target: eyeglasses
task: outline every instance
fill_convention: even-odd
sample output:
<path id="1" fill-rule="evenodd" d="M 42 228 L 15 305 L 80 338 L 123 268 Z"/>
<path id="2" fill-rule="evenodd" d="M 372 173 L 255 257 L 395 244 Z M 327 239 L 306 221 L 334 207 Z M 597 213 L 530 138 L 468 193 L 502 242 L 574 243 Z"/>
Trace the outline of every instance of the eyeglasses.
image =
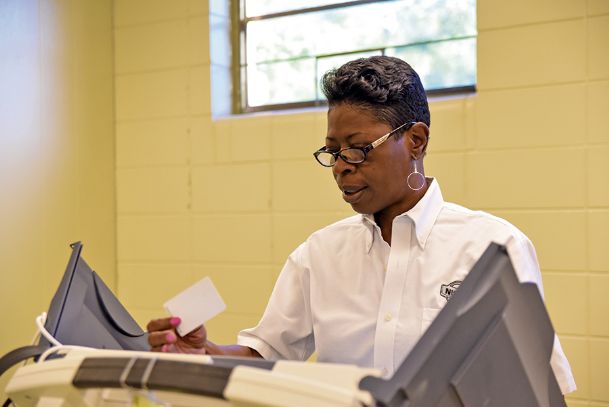
<path id="1" fill-rule="evenodd" d="M 344 161 L 351 164 L 359 164 L 365 161 L 369 152 L 380 145 L 389 138 L 390 135 L 405 127 L 404 132 L 417 123 L 415 122 L 406 122 L 398 127 L 369 144 L 363 147 L 347 147 L 334 152 L 328 150 L 326 146 L 322 147 L 313 154 L 316 160 L 324 167 L 330 167 L 334 166 L 339 157 Z"/>

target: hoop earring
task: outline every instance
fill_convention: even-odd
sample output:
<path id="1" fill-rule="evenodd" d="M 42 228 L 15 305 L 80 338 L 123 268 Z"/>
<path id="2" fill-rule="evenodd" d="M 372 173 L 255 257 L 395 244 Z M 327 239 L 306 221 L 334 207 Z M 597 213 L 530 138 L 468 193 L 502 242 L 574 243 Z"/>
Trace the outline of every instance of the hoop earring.
<path id="1" fill-rule="evenodd" d="M 409 174 L 407 178 L 407 183 L 408 187 L 414 191 L 417 191 L 421 189 L 425 186 L 426 182 L 425 176 L 417 170 L 417 162 L 418 161 L 414 160 L 414 171 Z M 420 186 L 417 187 L 412 185 L 410 184 L 412 183 L 416 183 L 416 179 L 418 176 L 420 181 Z M 414 175 L 414 179 L 411 180 L 411 179 Z"/>

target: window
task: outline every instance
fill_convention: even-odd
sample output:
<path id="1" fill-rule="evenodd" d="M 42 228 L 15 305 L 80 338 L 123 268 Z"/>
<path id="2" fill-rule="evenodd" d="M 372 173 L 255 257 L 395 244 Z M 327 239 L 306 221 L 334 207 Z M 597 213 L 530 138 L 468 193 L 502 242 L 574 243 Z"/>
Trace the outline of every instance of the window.
<path id="1" fill-rule="evenodd" d="M 348 1 L 326 0 L 239 0 L 239 100 L 242 112 L 318 105 L 323 103 L 324 98 L 318 83 L 324 72 L 355 58 L 376 55 L 389 55 L 401 58 L 409 62 L 420 75 L 428 94 L 451 93 L 474 89 L 476 76 L 476 0 L 370 0 Z"/>

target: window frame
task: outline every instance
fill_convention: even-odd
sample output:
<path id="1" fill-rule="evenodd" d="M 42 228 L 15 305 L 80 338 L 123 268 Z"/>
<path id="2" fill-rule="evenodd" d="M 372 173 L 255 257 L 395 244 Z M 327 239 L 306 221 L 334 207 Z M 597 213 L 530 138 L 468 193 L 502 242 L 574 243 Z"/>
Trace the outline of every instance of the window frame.
<path id="1" fill-rule="evenodd" d="M 232 104 L 234 113 L 248 113 L 306 108 L 327 106 L 327 101 L 323 99 L 311 101 L 293 102 L 255 106 L 247 106 L 247 82 L 246 78 L 247 54 L 246 48 L 247 34 L 246 27 L 249 22 L 262 20 L 343 8 L 375 3 L 391 2 L 396 0 L 354 0 L 341 3 L 290 10 L 249 17 L 245 16 L 245 0 L 231 0 L 232 28 L 232 43 L 233 49 L 238 51 L 232 53 L 233 69 L 233 97 Z M 372 48 L 320 55 L 316 55 L 315 58 L 323 58 L 368 52 L 380 51 L 380 55 L 385 55 L 388 48 L 396 48 L 471 38 L 471 36 L 452 38 L 448 40 L 435 40 L 396 45 L 385 47 Z M 436 97 L 472 94 L 476 92 L 477 81 L 472 85 L 435 89 L 426 91 L 427 97 Z M 303 58 L 293 58 L 297 60 Z"/>

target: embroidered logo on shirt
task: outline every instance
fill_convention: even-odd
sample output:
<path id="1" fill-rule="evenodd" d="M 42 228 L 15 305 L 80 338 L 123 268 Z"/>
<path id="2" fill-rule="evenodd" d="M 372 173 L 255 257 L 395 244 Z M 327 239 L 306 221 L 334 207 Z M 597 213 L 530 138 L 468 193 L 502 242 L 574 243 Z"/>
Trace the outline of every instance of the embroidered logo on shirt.
<path id="1" fill-rule="evenodd" d="M 450 298 L 459 287 L 461 285 L 462 281 L 457 280 L 452 282 L 448 284 L 442 284 L 441 286 L 440 293 L 442 297 L 446 298 L 447 302 Z"/>

